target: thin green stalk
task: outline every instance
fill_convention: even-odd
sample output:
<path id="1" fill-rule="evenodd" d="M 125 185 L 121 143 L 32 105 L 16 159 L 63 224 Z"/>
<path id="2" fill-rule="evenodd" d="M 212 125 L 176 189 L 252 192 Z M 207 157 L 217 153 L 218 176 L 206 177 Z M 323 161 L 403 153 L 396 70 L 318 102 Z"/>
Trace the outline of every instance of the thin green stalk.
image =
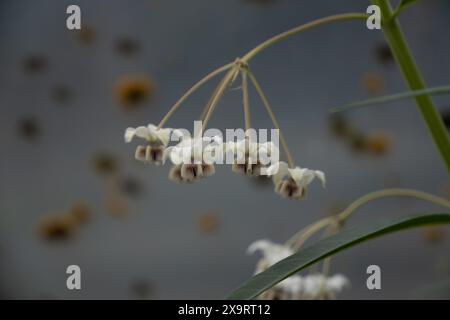
<path id="1" fill-rule="evenodd" d="M 394 12 L 390 4 L 389 0 L 372 0 L 372 2 L 380 7 L 383 25 L 382 26 L 386 39 L 389 44 L 399 66 L 408 85 L 411 90 L 418 90 L 425 89 L 426 85 L 416 64 L 404 35 L 397 19 L 391 19 Z M 429 94 L 415 97 L 416 102 L 431 135 L 446 165 L 448 171 L 450 174 L 450 138 L 444 123 Z"/>
<path id="2" fill-rule="evenodd" d="M 300 26 L 299 26 L 275 36 L 262 43 L 247 53 L 242 59 L 238 59 L 233 63 L 228 64 L 212 72 L 201 80 L 190 89 L 180 98 L 159 123 L 158 128 L 161 128 L 188 97 L 200 87 L 218 74 L 229 69 L 234 65 L 235 67 L 238 60 L 241 63 L 245 64 L 262 51 L 267 48 L 280 41 L 284 40 L 304 31 L 323 25 L 341 21 L 356 20 L 366 19 L 368 15 L 361 13 L 345 13 L 318 19 Z M 228 84 L 233 82 L 240 72 L 235 72 L 231 74 L 231 79 L 228 74 L 224 78 L 210 100 L 206 106 L 202 114 L 202 118 L 207 123 L 214 109 L 221 98 Z"/>
<path id="3" fill-rule="evenodd" d="M 325 227 L 329 227 L 334 225 L 339 227 L 358 209 L 369 202 L 379 199 L 389 197 L 407 197 L 419 199 L 425 201 L 441 206 L 445 207 L 450 209 L 450 201 L 424 192 L 412 189 L 392 188 L 394 189 L 385 189 L 372 192 L 362 196 L 353 202 L 337 215 L 324 218 L 310 225 L 303 228 L 288 240 L 285 245 L 290 247 L 296 251 L 300 249 L 309 238 Z"/>
<path id="4" fill-rule="evenodd" d="M 346 13 L 344 14 L 339 14 L 326 17 L 315 20 L 300 26 L 294 28 L 277 35 L 265 41 L 250 51 L 242 57 L 241 61 L 247 63 L 254 57 L 262 51 L 267 48 L 278 42 L 282 41 L 292 36 L 316 27 L 323 25 L 329 24 L 340 21 L 355 20 L 363 20 L 367 19 L 367 15 L 363 13 Z"/>
<path id="5" fill-rule="evenodd" d="M 224 94 L 227 88 L 233 80 L 235 77 L 236 73 L 239 73 L 239 69 L 233 68 L 225 75 L 224 80 L 218 89 L 216 94 L 212 100 L 209 109 L 206 114 L 204 120 L 203 127 L 206 128 L 209 121 L 213 113 L 215 108 Z"/>
<path id="6" fill-rule="evenodd" d="M 213 100 L 217 94 L 217 93 L 219 89 L 222 85 L 226 77 L 227 76 L 224 76 L 215 88 L 208 101 L 203 110 L 199 119 L 203 122 L 206 115 L 209 110 L 210 107 Z"/>
<path id="7" fill-rule="evenodd" d="M 247 68 L 246 70 L 254 86 L 262 101 L 264 106 L 276 129 L 278 130 L 279 134 L 280 141 L 284 151 L 290 168 L 294 168 L 295 166 L 294 160 L 287 143 L 282 132 L 278 121 L 273 111 L 273 109 L 269 103 L 260 85 L 256 78 L 251 71 Z"/>
<path id="8" fill-rule="evenodd" d="M 359 198 L 351 204 L 343 211 L 338 215 L 339 220 L 344 221 L 357 209 L 363 205 L 371 201 L 382 198 L 389 197 L 411 197 L 427 201 L 450 209 L 450 201 L 427 193 L 411 189 L 383 189 L 383 190 L 372 192 L 365 195 Z"/>
<path id="9" fill-rule="evenodd" d="M 204 84 L 219 74 L 231 68 L 234 64 L 235 63 L 230 63 L 219 68 L 210 73 L 206 76 L 203 78 L 193 86 L 174 104 L 168 112 L 163 118 L 160 122 L 158 126 L 158 129 L 164 126 L 167 121 L 171 116 L 181 105 L 187 98 Z"/>
<path id="10" fill-rule="evenodd" d="M 246 131 L 250 129 L 251 127 L 250 113 L 249 100 L 248 87 L 247 74 L 245 71 L 241 71 L 242 83 L 243 103 L 245 126 Z"/>

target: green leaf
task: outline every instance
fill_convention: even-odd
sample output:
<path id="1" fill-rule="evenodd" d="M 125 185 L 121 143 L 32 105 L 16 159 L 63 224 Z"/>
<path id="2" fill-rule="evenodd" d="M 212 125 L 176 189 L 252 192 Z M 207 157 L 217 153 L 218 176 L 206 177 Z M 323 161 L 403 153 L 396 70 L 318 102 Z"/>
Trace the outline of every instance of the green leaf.
<path id="1" fill-rule="evenodd" d="M 442 86 L 438 87 L 434 87 L 425 89 L 410 91 L 389 95 L 379 97 L 362 101 L 357 102 L 348 104 L 330 109 L 330 112 L 335 113 L 357 108 L 392 102 L 426 95 L 433 95 L 450 94 L 450 86 Z"/>
<path id="2" fill-rule="evenodd" d="M 427 225 L 440 224 L 450 224 L 450 214 L 427 214 L 415 216 L 390 218 L 391 219 L 382 219 L 346 230 L 318 242 L 277 263 L 265 271 L 254 276 L 240 287 L 230 294 L 227 299 L 239 300 L 244 299 L 251 299 L 256 297 L 263 292 L 286 278 L 319 261 L 338 252 L 356 245 L 365 241 L 391 233 L 403 230 Z"/>

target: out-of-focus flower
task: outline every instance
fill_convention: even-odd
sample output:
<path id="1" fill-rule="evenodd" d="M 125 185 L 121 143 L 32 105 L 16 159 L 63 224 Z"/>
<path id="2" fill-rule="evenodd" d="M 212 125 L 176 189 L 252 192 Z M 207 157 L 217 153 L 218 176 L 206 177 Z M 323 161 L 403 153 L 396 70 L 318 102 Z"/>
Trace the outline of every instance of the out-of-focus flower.
<path id="1" fill-rule="evenodd" d="M 66 240 L 70 238 L 75 232 L 78 226 L 78 221 L 70 214 L 61 214 L 59 215 L 47 216 L 42 219 L 39 224 L 39 232 L 42 237 L 47 240 L 51 241 L 62 240 Z"/>
<path id="2" fill-rule="evenodd" d="M 351 134 L 348 138 L 351 149 L 355 152 L 363 152 L 367 151 L 368 147 L 367 142 L 367 138 L 365 134 L 359 130 L 358 129 L 354 129 Z"/>
<path id="3" fill-rule="evenodd" d="M 39 54 L 33 54 L 28 56 L 24 59 L 22 63 L 24 72 L 32 74 L 42 72 L 47 68 L 48 64 L 48 58 L 44 56 Z"/>
<path id="4" fill-rule="evenodd" d="M 84 203 L 75 203 L 72 207 L 70 211 L 70 213 L 75 220 L 79 223 L 83 223 L 89 220 L 92 214 L 90 209 L 88 205 Z"/>
<path id="5" fill-rule="evenodd" d="M 269 267 L 281 260 L 286 258 L 294 253 L 294 251 L 288 247 L 284 245 L 278 244 L 268 240 L 262 239 L 264 240 L 259 240 L 252 243 L 247 250 L 247 254 L 252 254 L 259 251 L 262 255 L 262 259 L 258 262 L 255 274 L 265 270 Z"/>
<path id="6" fill-rule="evenodd" d="M 352 130 L 352 129 L 346 118 L 339 114 L 334 114 L 329 117 L 329 127 L 332 133 L 339 137 L 346 138 L 351 134 Z"/>
<path id="7" fill-rule="evenodd" d="M 268 160 L 273 152 L 278 152 L 278 149 L 273 142 L 259 143 L 251 141 L 247 138 L 241 140 L 237 142 L 228 142 L 225 147 L 226 152 L 232 152 L 235 156 L 235 160 L 232 166 L 232 170 L 240 174 L 255 177 L 260 176 L 262 167 L 267 167 L 261 161 L 261 155 L 264 155 Z"/>
<path id="8" fill-rule="evenodd" d="M 82 223 L 88 221 L 91 216 L 91 211 L 87 204 L 80 202 L 73 205 L 70 209 L 61 214 L 55 215 L 50 215 L 43 217 L 39 223 L 38 230 L 41 236 L 47 240 L 67 240 L 74 235 Z"/>
<path id="9" fill-rule="evenodd" d="M 71 99 L 72 97 L 72 93 L 69 87 L 65 85 L 58 85 L 53 88 L 53 94 L 52 92 L 53 97 L 57 102 L 61 103 L 65 103 Z"/>
<path id="10" fill-rule="evenodd" d="M 19 134 L 24 138 L 30 141 L 34 141 L 39 137 L 41 133 L 41 129 L 38 121 L 35 117 L 31 116 L 30 116 L 19 120 L 18 127 Z"/>
<path id="11" fill-rule="evenodd" d="M 445 239 L 447 235 L 447 231 L 445 228 L 437 226 L 430 226 L 432 227 L 427 227 L 423 229 L 422 233 L 422 237 L 427 243 L 434 244 L 438 244 L 442 243 Z"/>
<path id="12" fill-rule="evenodd" d="M 259 298 L 272 300 L 285 299 L 291 299 L 295 300 L 302 299 L 332 299 L 336 298 L 336 294 L 349 285 L 349 281 L 345 276 L 338 274 L 328 277 L 322 274 L 314 274 L 305 276 L 294 275 L 282 281 L 275 286 L 263 293 Z M 269 240 L 258 240 L 250 245 L 247 252 L 251 254 L 257 251 L 262 252 L 262 258 L 257 264 L 255 275 L 267 269 L 276 263 L 295 253 L 290 247 L 274 243 Z"/>
<path id="13" fill-rule="evenodd" d="M 365 74 L 364 74 L 361 80 L 361 84 L 362 86 L 368 93 L 373 94 L 379 94 L 383 92 L 384 88 L 384 84 L 383 79 L 378 73 L 373 72 L 369 72 Z"/>
<path id="14" fill-rule="evenodd" d="M 391 50 L 388 44 L 384 42 L 379 44 L 375 47 L 375 54 L 376 58 L 379 63 L 384 65 L 388 65 L 395 61 Z"/>
<path id="15" fill-rule="evenodd" d="M 303 277 L 302 286 L 302 291 L 299 298 L 306 299 L 325 299 L 323 300 L 335 299 L 337 294 L 350 285 L 349 281 L 344 275 L 338 274 L 328 277 L 322 274 L 311 274 Z"/>
<path id="16" fill-rule="evenodd" d="M 82 44 L 88 46 L 92 44 L 95 41 L 96 33 L 94 29 L 90 26 L 84 25 L 83 26 L 82 28 L 78 30 L 74 30 L 73 32 L 80 42 Z"/>
<path id="17" fill-rule="evenodd" d="M 142 299 L 149 299 L 153 294 L 155 290 L 155 288 L 153 284 L 147 280 L 145 279 L 137 279 L 132 282 L 130 287 L 132 292 L 137 298 Z"/>
<path id="18" fill-rule="evenodd" d="M 92 164 L 95 171 L 100 174 L 111 174 L 116 172 L 118 167 L 117 161 L 115 157 L 111 154 L 107 152 L 102 151 L 94 155 L 93 159 L 92 160 Z"/>
<path id="19" fill-rule="evenodd" d="M 274 264 L 286 258 L 295 252 L 287 246 L 275 243 L 269 240 L 258 240 L 251 244 L 247 250 L 248 255 L 259 251 L 262 255 L 262 257 L 258 262 L 256 267 L 255 274 L 259 273 L 266 270 Z M 302 280 L 300 276 L 294 275 L 282 281 L 272 288 L 263 293 L 260 298 L 264 299 L 279 300 L 291 299 L 295 295 L 299 294 L 301 290 L 301 286 L 299 286 Z"/>
<path id="20" fill-rule="evenodd" d="M 131 142 L 135 136 L 147 140 L 148 145 L 144 146 L 141 145 L 137 147 L 135 154 L 135 158 L 140 161 L 152 163 L 159 165 L 163 163 L 165 159 L 164 154 L 166 148 L 169 142 L 170 136 L 173 129 L 167 128 L 162 128 L 158 129 L 156 125 L 150 124 L 147 126 L 142 126 L 135 128 L 127 128 L 125 132 L 125 142 Z"/>
<path id="21" fill-rule="evenodd" d="M 388 152 L 390 149 L 392 145 L 392 140 L 390 136 L 388 134 L 384 133 L 372 133 L 374 134 L 370 134 L 367 136 L 366 143 L 368 148 L 373 154 L 378 155 L 382 155 Z"/>
<path id="22" fill-rule="evenodd" d="M 201 232 L 205 234 L 211 234 L 216 232 L 219 228 L 220 224 L 220 220 L 217 214 L 213 212 L 208 212 L 199 216 L 197 220 L 198 226 Z"/>
<path id="23" fill-rule="evenodd" d="M 147 100 L 153 94 L 154 88 L 154 84 L 149 78 L 141 76 L 129 76 L 120 80 L 117 86 L 117 93 L 119 101 L 123 106 L 130 109 L 134 108 L 140 105 Z"/>
<path id="24" fill-rule="evenodd" d="M 307 187 L 316 177 L 321 181 L 323 186 L 325 186 L 325 175 L 322 171 L 316 170 L 312 170 L 305 168 L 296 167 L 291 169 L 286 162 L 282 161 L 270 166 L 267 170 L 268 175 L 272 176 L 275 187 L 275 192 L 288 199 L 303 199 L 307 193 Z"/>
<path id="25" fill-rule="evenodd" d="M 115 44 L 115 47 L 116 51 L 122 55 L 126 56 L 130 56 L 138 52 L 140 49 L 139 43 L 135 40 L 131 38 L 125 37 L 118 39 Z"/>
<path id="26" fill-rule="evenodd" d="M 110 192 L 112 193 L 108 194 L 105 203 L 105 207 L 108 213 L 113 216 L 117 217 L 121 217 L 126 215 L 128 212 L 128 204 L 125 198 L 115 192 Z"/>
<path id="27" fill-rule="evenodd" d="M 131 176 L 127 176 L 122 178 L 119 180 L 119 188 L 121 192 L 127 195 L 135 197 L 135 196 L 139 196 L 142 192 L 143 186 L 141 182 L 137 179 Z"/>

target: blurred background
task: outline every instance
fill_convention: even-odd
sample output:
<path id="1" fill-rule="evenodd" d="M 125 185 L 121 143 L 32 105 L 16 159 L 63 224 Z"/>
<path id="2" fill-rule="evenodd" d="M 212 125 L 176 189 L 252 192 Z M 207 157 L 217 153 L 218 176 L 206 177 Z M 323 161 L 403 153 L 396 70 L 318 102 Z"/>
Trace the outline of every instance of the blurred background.
<path id="1" fill-rule="evenodd" d="M 313 183 L 307 201 L 288 201 L 275 194 L 270 180 L 246 178 L 231 172 L 230 166 L 217 166 L 215 176 L 192 185 L 181 185 L 167 179 L 169 168 L 146 165 L 134 160 L 135 144 L 124 144 L 123 135 L 126 127 L 158 123 L 170 107 L 186 90 L 208 72 L 235 59 L 269 37 L 310 20 L 332 14 L 365 11 L 370 1 L 258 0 L 151 0 L 131 1 L 0 0 L 0 222 L 0 298 L 17 299 L 221 299 L 253 274 L 258 257 L 245 255 L 249 243 L 265 238 L 282 243 L 299 229 L 323 217 L 335 213 L 365 193 L 388 187 L 413 188 L 450 198 L 450 187 L 447 172 L 412 100 L 357 110 L 332 118 L 327 109 L 345 103 L 407 90 L 380 30 L 369 31 L 363 22 L 346 22 L 313 30 L 271 47 L 251 61 L 252 68 L 273 105 L 298 165 L 323 170 L 327 175 L 327 189 Z M 353 285 L 338 297 L 345 299 L 381 299 L 425 297 L 450 298 L 449 290 L 435 289 L 450 279 L 449 228 L 417 229 L 377 239 L 336 255 L 332 262 L 332 272 L 347 274 Z M 445 0 L 423 0 L 402 15 L 401 22 L 424 77 L 430 86 L 450 84 L 450 38 L 445 34 L 450 27 L 450 2 Z M 444 211 L 429 204 L 409 199 L 390 199 L 372 203 L 357 211 L 350 224 L 388 216 Z M 209 124 L 219 129 L 244 127 L 240 90 L 228 91 Z M 170 120 L 167 126 L 191 129 L 218 80 L 198 91 Z M 254 91 L 249 98 L 254 126 L 265 129 L 273 127 Z M 375 263 L 382 269 L 382 290 L 370 291 L 366 288 L 366 268 Z M 75 263 L 82 269 L 82 291 L 66 289 L 66 268 Z M 66 29 L 66 7 L 72 3 L 81 6 L 81 32 Z M 444 95 L 435 99 L 448 124 L 450 116 L 450 99 Z"/>

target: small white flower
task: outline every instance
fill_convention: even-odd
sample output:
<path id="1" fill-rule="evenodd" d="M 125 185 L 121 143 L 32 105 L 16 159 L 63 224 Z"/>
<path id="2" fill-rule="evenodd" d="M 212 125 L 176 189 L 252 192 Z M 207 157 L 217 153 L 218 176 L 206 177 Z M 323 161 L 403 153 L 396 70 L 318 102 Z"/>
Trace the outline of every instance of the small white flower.
<path id="1" fill-rule="evenodd" d="M 160 164 L 164 163 L 164 152 L 169 142 L 171 133 L 172 133 L 173 129 L 169 128 L 162 128 L 158 129 L 156 125 L 150 124 L 147 126 L 142 126 L 135 128 L 127 128 L 125 132 L 124 138 L 127 143 L 132 141 L 135 136 L 144 139 L 148 141 L 148 145 L 144 146 L 140 145 L 136 148 L 135 157 L 137 160 L 151 163 Z"/>
<path id="2" fill-rule="evenodd" d="M 322 181 L 322 185 L 325 186 L 325 174 L 321 171 L 298 167 L 290 168 L 286 162 L 281 161 L 269 167 L 267 170 L 268 175 L 272 176 L 273 181 L 275 185 L 275 192 L 286 198 L 293 199 L 301 199 L 305 197 L 307 193 L 307 187 L 316 177 Z"/>
<path id="3" fill-rule="evenodd" d="M 279 244 L 277 244 L 269 240 L 259 240 L 252 243 L 247 250 L 247 254 L 252 254 L 258 251 L 262 253 L 262 258 L 258 264 L 257 268 L 256 273 L 258 273 L 268 268 L 274 264 L 286 258 L 294 253 L 289 247 Z"/>
<path id="4" fill-rule="evenodd" d="M 158 129 L 156 125 L 150 124 L 147 126 L 142 126 L 135 128 L 130 127 L 126 129 L 125 134 L 125 140 L 127 143 L 132 141 L 135 135 L 136 136 L 147 140 L 151 143 L 157 143 L 166 146 L 168 145 L 171 133 L 172 133 L 173 129 L 169 128 L 162 128 Z"/>
<path id="5" fill-rule="evenodd" d="M 341 292 L 344 288 L 350 285 L 349 281 L 344 275 L 338 274 L 328 277 L 322 274 L 312 274 L 303 278 L 303 291 L 302 295 L 304 299 L 335 299 L 337 293 Z"/>
<path id="6" fill-rule="evenodd" d="M 232 166 L 232 170 L 240 174 L 255 177 L 261 175 L 261 168 L 266 167 L 261 161 L 261 154 L 268 158 L 271 157 L 271 153 L 278 152 L 278 149 L 273 142 L 259 143 L 250 141 L 246 138 L 235 142 L 228 142 L 226 145 L 226 152 L 232 152 L 235 156 L 234 162 Z"/>
<path id="7" fill-rule="evenodd" d="M 262 253 L 262 259 L 257 263 L 257 267 L 255 271 L 255 274 L 262 272 L 274 264 L 286 258 L 295 252 L 287 246 L 274 243 L 269 240 L 258 240 L 251 244 L 247 250 L 247 254 L 252 254 L 258 251 Z M 301 293 L 302 289 L 302 276 L 294 275 L 282 281 L 272 288 L 261 295 L 261 299 L 293 299 Z"/>
<path id="8" fill-rule="evenodd" d="M 171 169 L 169 174 L 169 178 L 177 182 L 193 182 L 212 175 L 215 173 L 215 168 L 213 163 L 209 163 L 204 161 L 205 152 L 210 152 L 215 147 L 222 148 L 222 139 L 217 136 L 213 137 L 206 137 L 194 138 L 186 137 L 182 138 L 181 142 L 175 146 L 167 148 L 165 157 L 170 157 L 174 165 Z"/>
<path id="9" fill-rule="evenodd" d="M 294 275 L 278 283 L 277 285 L 263 293 L 259 298 L 266 299 L 334 299 L 337 293 L 341 292 L 345 287 L 349 286 L 349 281 L 345 276 L 338 274 L 328 277 L 322 274 L 313 274 L 305 276 Z M 290 247 L 283 245 L 274 243 L 269 240 L 258 240 L 251 244 L 246 252 L 250 254 L 258 251 L 262 253 L 262 257 L 257 264 L 255 274 L 262 272 L 281 260 L 284 259 L 295 253 Z"/>

